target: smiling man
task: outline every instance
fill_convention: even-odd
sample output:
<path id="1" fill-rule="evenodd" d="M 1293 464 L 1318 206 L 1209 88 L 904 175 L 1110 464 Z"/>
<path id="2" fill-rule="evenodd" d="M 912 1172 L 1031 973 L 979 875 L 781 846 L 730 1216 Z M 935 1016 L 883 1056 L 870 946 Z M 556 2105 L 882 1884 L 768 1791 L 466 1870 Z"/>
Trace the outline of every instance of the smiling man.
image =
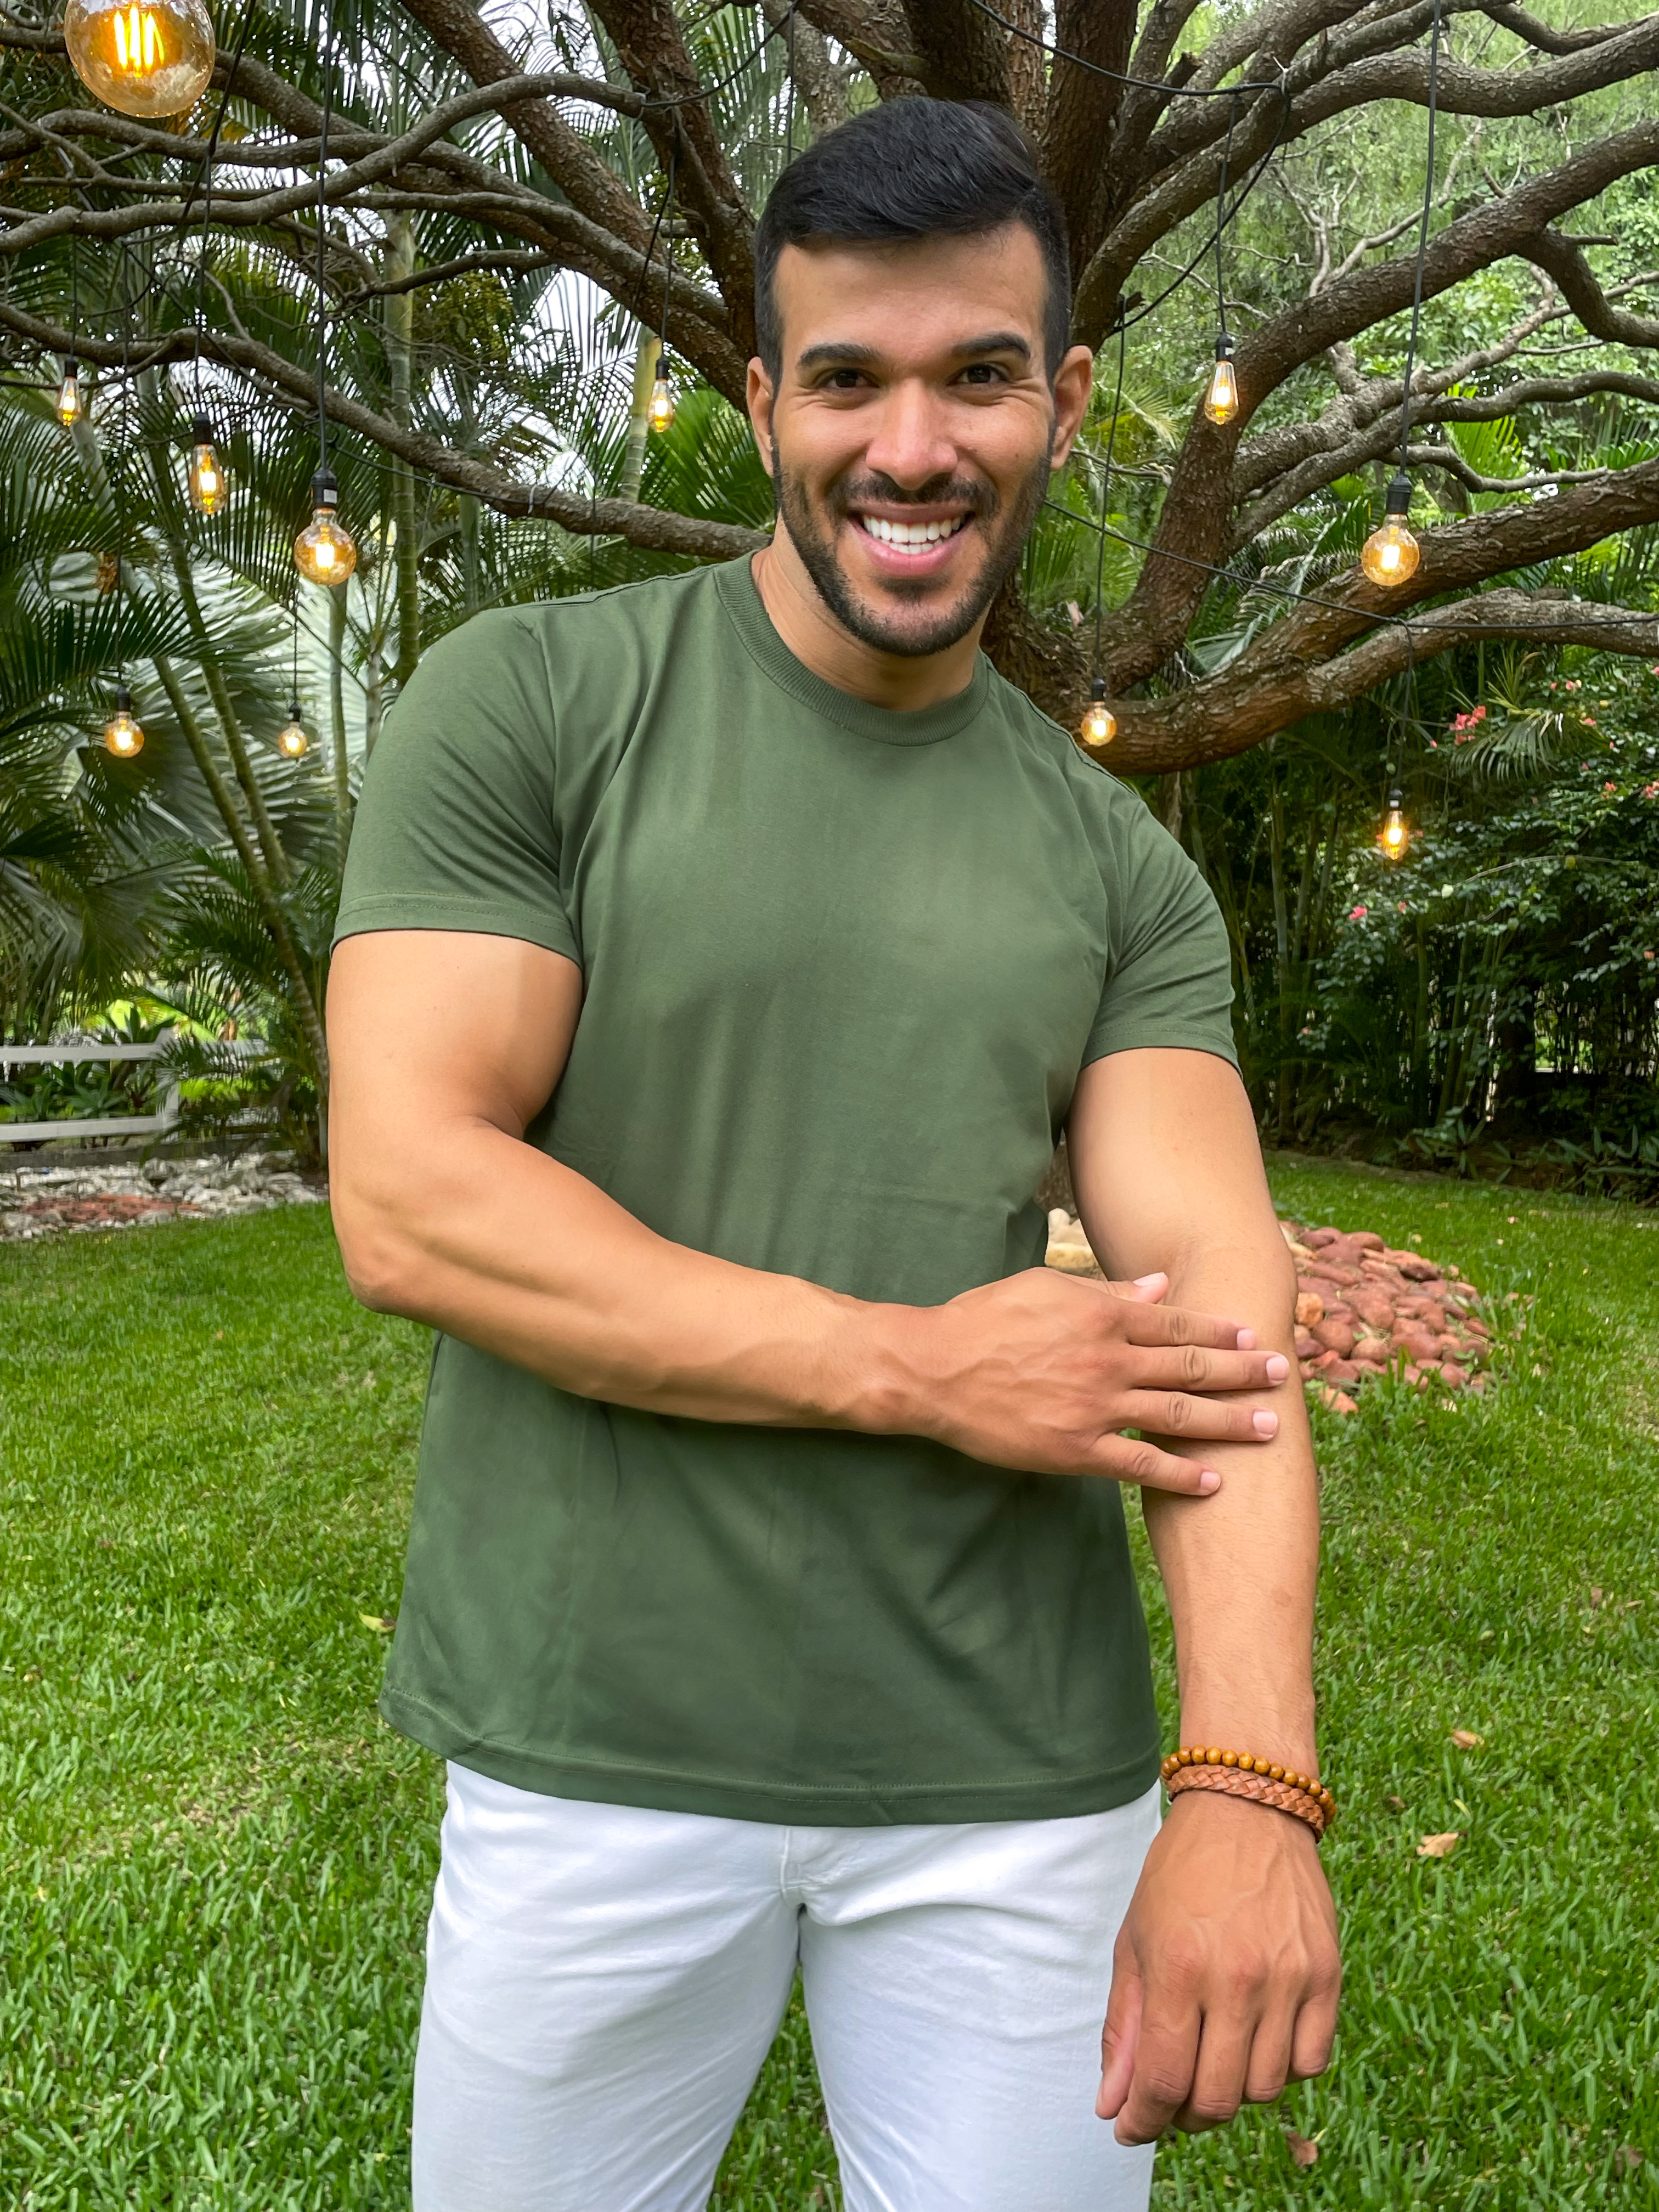
<path id="1" fill-rule="evenodd" d="M 1315 1771 L 1310 1651 L 1317 1506 L 1306 1424 L 1288 1355 L 1291 1279 L 1231 1051 L 1226 940 L 1202 880 L 1146 810 L 990 669 L 979 633 L 1087 406 L 1091 357 L 1067 344 L 1068 262 L 1059 216 L 1015 127 L 997 111 L 912 100 L 878 108 L 820 141 L 784 174 L 760 223 L 750 418 L 776 488 L 781 526 L 754 560 L 471 621 L 430 652 L 374 754 L 356 822 L 331 987 L 335 1219 L 357 1295 L 437 1328 L 404 1590 L 382 1711 L 450 1765 L 415 2087 L 415 2212 L 689 2212 L 701 2205 L 799 1971 L 848 2212 L 1106 2212 L 1145 2205 L 1158 2131 L 1217 2124 L 1327 2062 L 1339 1969 L 1314 1827 L 1273 1805 L 1193 1790 L 1158 1825 L 1158 1732 L 1121 1492 L 1138 1485 L 1177 1631 L 1183 1741 Z M 1061 1127 L 1107 1286 L 1047 1272 L 1036 1190 Z"/>

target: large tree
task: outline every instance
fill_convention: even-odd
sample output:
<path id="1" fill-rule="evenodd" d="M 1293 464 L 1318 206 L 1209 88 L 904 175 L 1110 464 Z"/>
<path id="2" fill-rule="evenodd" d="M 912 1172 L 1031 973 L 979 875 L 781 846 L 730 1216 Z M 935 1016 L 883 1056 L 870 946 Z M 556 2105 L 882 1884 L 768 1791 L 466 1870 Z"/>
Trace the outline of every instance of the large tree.
<path id="1" fill-rule="evenodd" d="M 68 70 L 60 33 L 17 0 L 3 0 L 5 83 L 0 334 L 20 366 L 63 349 L 126 374 L 199 357 L 296 412 L 313 404 L 312 361 L 235 310 L 228 283 L 201 282 L 202 313 L 71 331 L 58 290 L 17 280 L 55 254 L 181 251 L 191 230 L 301 274 L 313 260 L 325 51 L 334 52 L 323 274 L 339 344 L 356 316 L 379 317 L 393 368 L 386 404 L 343 379 L 326 394 L 331 420 L 390 459 L 394 498 L 416 471 L 510 517 L 531 514 L 663 554 L 727 558 L 763 541 L 757 530 L 530 475 L 510 425 L 461 440 L 400 400 L 396 362 L 414 296 L 547 269 L 576 271 L 648 328 L 735 406 L 753 347 L 752 220 L 769 173 L 744 88 L 786 100 L 797 143 L 866 101 L 928 94 L 1006 104 L 1034 137 L 1071 228 L 1078 338 L 1108 356 L 1116 331 L 1190 263 L 1202 282 L 1218 195 L 1275 189 L 1308 250 L 1279 253 L 1249 314 L 1234 300 L 1239 412 L 1217 425 L 1197 406 L 1160 465 L 1125 595 L 1103 614 L 1101 665 L 1120 718 L 1113 765 L 1161 772 L 1226 757 L 1471 638 L 1535 639 L 1652 654 L 1659 641 L 1652 617 L 1552 587 L 1550 565 L 1659 520 L 1659 461 L 1626 438 L 1587 468 L 1569 465 L 1559 431 L 1595 408 L 1659 402 L 1639 356 L 1659 343 L 1659 319 L 1631 304 L 1648 278 L 1597 264 L 1608 237 L 1565 228 L 1659 161 L 1648 74 L 1659 64 L 1659 18 L 1565 28 L 1498 0 L 1279 0 L 1217 15 L 1192 0 L 759 0 L 710 11 L 683 0 L 586 0 L 531 31 L 459 0 L 341 0 L 331 40 L 315 19 L 227 6 L 213 91 L 177 129 L 132 121 L 94 106 Z M 1190 647 L 1217 574 L 1260 571 L 1276 529 L 1356 477 L 1377 488 L 1400 451 L 1405 324 L 1419 284 L 1426 319 L 1411 386 L 1407 465 L 1441 488 L 1412 580 L 1384 592 L 1344 556 L 1295 571 L 1308 599 L 1253 631 L 1218 672 Z M 1073 724 L 1090 686 L 1091 624 L 1037 614 L 1011 588 L 995 608 L 988 642 L 1000 665 L 1058 718 Z M 1540 424 L 1545 462 L 1492 475 L 1469 460 L 1471 425 Z M 1317 201 L 1322 149 L 1353 177 L 1355 146 L 1375 153 L 1369 226 Z M 1417 211 L 1431 84 L 1443 124 L 1441 172 L 1419 266 Z"/>

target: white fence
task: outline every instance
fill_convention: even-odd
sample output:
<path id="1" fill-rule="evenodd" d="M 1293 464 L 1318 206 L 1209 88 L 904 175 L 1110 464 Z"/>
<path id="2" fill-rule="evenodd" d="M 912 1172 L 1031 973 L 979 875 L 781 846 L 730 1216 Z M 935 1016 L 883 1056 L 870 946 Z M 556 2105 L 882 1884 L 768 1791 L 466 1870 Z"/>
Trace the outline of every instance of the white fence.
<path id="1" fill-rule="evenodd" d="M 27 1122 L 0 1121 L 0 1144 L 27 1143 L 59 1138 L 165 1134 L 176 1126 L 179 1116 L 179 1087 L 176 1079 L 167 1089 L 159 1114 L 80 1118 L 72 1115 Z M 159 1043 L 114 1045 L 99 1043 L 56 1046 L 16 1046 L 0 1043 L 0 1080 L 14 1065 L 45 1065 L 88 1062 L 143 1062 L 161 1059 L 166 1048 Z"/>

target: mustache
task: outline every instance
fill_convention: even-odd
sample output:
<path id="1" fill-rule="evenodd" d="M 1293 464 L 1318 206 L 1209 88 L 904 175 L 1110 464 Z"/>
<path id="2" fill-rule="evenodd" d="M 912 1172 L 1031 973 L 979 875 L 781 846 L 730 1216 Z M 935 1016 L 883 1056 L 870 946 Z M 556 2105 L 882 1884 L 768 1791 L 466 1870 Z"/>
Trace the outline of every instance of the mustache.
<path id="1" fill-rule="evenodd" d="M 974 516 L 989 518 L 998 514 L 1002 501 L 993 486 L 967 479 L 942 475 L 918 487 L 904 488 L 878 471 L 831 487 L 826 496 L 826 504 L 842 515 L 866 505 L 959 505 Z"/>

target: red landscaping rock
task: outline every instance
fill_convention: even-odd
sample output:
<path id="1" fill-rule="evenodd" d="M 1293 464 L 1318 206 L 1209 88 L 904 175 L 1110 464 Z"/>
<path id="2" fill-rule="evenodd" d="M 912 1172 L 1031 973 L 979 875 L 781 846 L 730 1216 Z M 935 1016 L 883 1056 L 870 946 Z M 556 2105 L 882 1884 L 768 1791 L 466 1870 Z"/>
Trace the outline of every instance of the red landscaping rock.
<path id="1" fill-rule="evenodd" d="M 1356 1389 L 1368 1376 L 1395 1374 L 1407 1385 L 1426 1390 L 1486 1390 L 1492 1328 L 1476 1310 L 1480 1294 L 1457 1271 L 1412 1249 L 1390 1247 L 1374 1231 L 1344 1232 L 1329 1224 L 1304 1229 L 1292 1222 L 1281 1223 L 1297 1274 L 1296 1353 L 1304 1381 L 1320 1385 L 1322 1402 L 1338 1410 L 1351 1410 L 1355 1402 L 1342 1386 Z"/>

